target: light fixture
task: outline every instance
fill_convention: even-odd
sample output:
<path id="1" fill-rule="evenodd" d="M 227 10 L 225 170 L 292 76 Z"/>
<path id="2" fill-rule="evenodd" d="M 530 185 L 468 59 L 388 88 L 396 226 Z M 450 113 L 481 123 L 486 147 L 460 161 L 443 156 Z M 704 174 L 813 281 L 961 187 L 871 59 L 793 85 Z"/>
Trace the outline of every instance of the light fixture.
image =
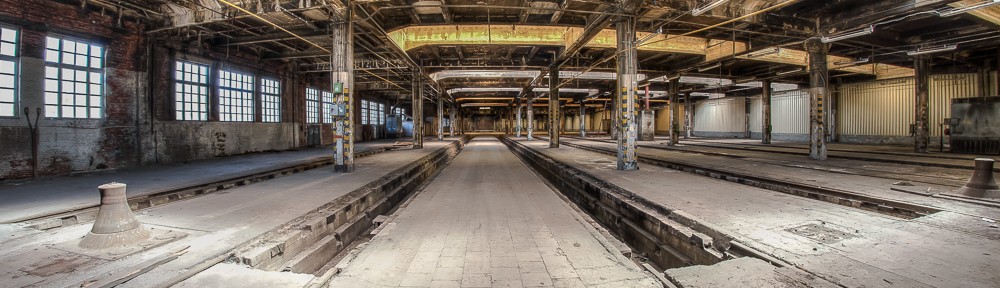
<path id="1" fill-rule="evenodd" d="M 736 84 L 740 84 L 754 81 L 756 79 L 753 77 L 747 77 L 745 78 L 739 78 L 734 80 L 735 85 Z"/>
<path id="2" fill-rule="evenodd" d="M 842 33 L 837 35 L 829 36 L 825 36 L 821 37 L 821 43 L 829 43 L 851 38 L 872 34 L 874 31 L 874 25 L 870 25 L 870 26 L 857 30 L 850 32 Z"/>
<path id="3" fill-rule="evenodd" d="M 867 63 L 871 60 L 870 59 L 869 57 L 866 57 L 862 58 L 858 58 L 857 60 L 849 61 L 843 61 L 835 62 L 834 65 L 841 66 L 848 66 L 862 64 Z"/>
<path id="4" fill-rule="evenodd" d="M 703 72 L 721 67 L 721 63 L 715 63 L 715 64 L 698 68 L 697 71 L 699 72 Z"/>
<path id="5" fill-rule="evenodd" d="M 934 53 L 941 52 L 951 51 L 957 49 L 957 44 L 948 44 L 944 45 L 927 47 L 921 47 L 914 50 L 910 50 L 906 52 L 908 56 L 912 56 L 928 54 Z"/>
<path id="6" fill-rule="evenodd" d="M 699 16 L 729 1 L 727 0 L 711 0 L 709 4 L 694 8 L 691 12 L 692 16 Z"/>
<path id="7" fill-rule="evenodd" d="M 751 52 L 746 55 L 749 58 L 755 58 L 767 55 L 775 54 L 780 53 L 781 50 L 780 47 L 774 46 L 776 47 L 772 47 L 764 49 Z"/>
<path id="8" fill-rule="evenodd" d="M 956 15 L 983 8 L 997 4 L 1000 4 L 1000 0 L 991 0 L 982 3 L 962 8 L 953 9 L 949 9 L 945 11 L 940 11 L 942 10 L 934 11 L 941 17 L 948 17 Z"/>
<path id="9" fill-rule="evenodd" d="M 798 73 L 804 71 L 804 69 L 803 68 L 799 68 L 797 69 L 785 71 L 778 72 L 775 74 L 779 76 L 793 74 Z"/>
<path id="10" fill-rule="evenodd" d="M 491 108 L 489 107 L 479 107 L 479 110 L 491 110 Z"/>

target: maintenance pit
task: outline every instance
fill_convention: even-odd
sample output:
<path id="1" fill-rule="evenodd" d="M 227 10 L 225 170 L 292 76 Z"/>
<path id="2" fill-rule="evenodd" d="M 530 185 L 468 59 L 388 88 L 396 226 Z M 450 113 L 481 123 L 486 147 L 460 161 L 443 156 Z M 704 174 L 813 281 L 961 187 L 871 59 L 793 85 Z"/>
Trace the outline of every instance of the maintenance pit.
<path id="1" fill-rule="evenodd" d="M 0 0 L 0 287 L 1000 287 L 1000 165 L 1000 0 L 495 0 L 379 0 Z"/>

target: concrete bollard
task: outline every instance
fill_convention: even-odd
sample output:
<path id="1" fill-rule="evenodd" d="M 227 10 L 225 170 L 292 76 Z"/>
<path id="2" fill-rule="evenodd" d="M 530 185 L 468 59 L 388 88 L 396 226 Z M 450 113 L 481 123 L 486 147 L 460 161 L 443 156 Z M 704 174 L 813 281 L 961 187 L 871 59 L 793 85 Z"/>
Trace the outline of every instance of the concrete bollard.
<path id="1" fill-rule="evenodd" d="M 956 194 L 969 197 L 984 198 L 1000 199 L 1000 188 L 994 174 L 993 169 L 995 160 L 987 158 L 976 158 L 974 171 L 972 176 L 963 187 L 954 192 Z"/>
<path id="2" fill-rule="evenodd" d="M 149 238 L 150 234 L 135 217 L 127 203 L 126 190 L 126 184 L 112 182 L 98 187 L 101 195 L 101 206 L 91 231 L 79 242 L 79 247 L 87 249 L 98 249 L 123 246 L 140 242 Z"/>

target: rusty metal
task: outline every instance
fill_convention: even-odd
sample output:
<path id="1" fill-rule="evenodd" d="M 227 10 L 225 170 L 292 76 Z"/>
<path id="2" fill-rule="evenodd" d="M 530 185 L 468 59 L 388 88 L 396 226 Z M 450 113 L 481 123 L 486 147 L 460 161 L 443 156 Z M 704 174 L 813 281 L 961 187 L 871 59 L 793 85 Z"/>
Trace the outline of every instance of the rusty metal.
<path id="1" fill-rule="evenodd" d="M 824 102 L 827 94 L 827 88 L 829 76 L 827 62 L 827 52 L 830 46 L 822 42 L 818 36 L 805 41 L 804 46 L 809 55 L 810 97 L 810 158 L 816 160 L 826 160 L 827 156 L 826 137 L 826 130 L 824 119 L 826 106 Z"/>
<path id="2" fill-rule="evenodd" d="M 561 127 L 560 118 L 559 84 L 559 70 L 555 68 L 549 71 L 549 94 L 548 109 L 549 147 L 552 148 L 559 148 L 559 139 Z"/>
<path id="3" fill-rule="evenodd" d="M 636 122 L 637 106 L 637 88 L 638 82 L 636 78 L 638 62 L 635 46 L 635 18 L 621 17 L 616 25 L 617 36 L 617 49 L 624 52 L 618 54 L 618 75 L 616 88 L 617 102 L 617 116 L 613 121 L 617 123 L 618 129 L 617 134 L 617 170 L 638 170 L 638 163 L 636 152 L 638 126 Z"/>
<path id="4" fill-rule="evenodd" d="M 38 132 L 39 126 L 39 118 L 41 114 L 41 108 L 39 107 L 36 108 L 36 112 L 34 124 L 33 125 L 30 116 L 30 111 L 28 107 L 25 107 L 24 110 L 25 118 L 27 122 L 31 139 L 32 163 L 32 179 L 37 179 L 38 167 L 39 134 Z"/>
<path id="5" fill-rule="evenodd" d="M 112 182 L 98 187 L 101 195 L 101 205 L 95 222 L 90 232 L 78 243 L 79 247 L 87 249 L 99 249 L 113 247 L 124 246 L 142 241 L 149 238 L 150 234 L 135 217 L 128 204 L 125 184 Z"/>
<path id="6" fill-rule="evenodd" d="M 964 186 L 952 193 L 967 197 L 1000 199 L 1000 187 L 994 174 L 993 169 L 995 160 L 988 158 L 975 158 L 975 167 L 972 175 Z"/>
<path id="7" fill-rule="evenodd" d="M 762 103 L 762 144 L 771 144 L 772 136 L 772 116 L 771 105 L 772 97 L 771 80 L 762 80 L 762 95 L 761 99 Z"/>
<path id="8" fill-rule="evenodd" d="M 929 119 L 928 102 L 929 104 L 929 90 L 930 58 L 919 56 L 914 59 L 914 69 L 916 74 L 914 87 L 915 91 L 914 94 L 915 98 L 914 103 L 914 151 L 918 153 L 927 153 L 930 140 L 929 129 L 930 123 L 928 123 Z"/>

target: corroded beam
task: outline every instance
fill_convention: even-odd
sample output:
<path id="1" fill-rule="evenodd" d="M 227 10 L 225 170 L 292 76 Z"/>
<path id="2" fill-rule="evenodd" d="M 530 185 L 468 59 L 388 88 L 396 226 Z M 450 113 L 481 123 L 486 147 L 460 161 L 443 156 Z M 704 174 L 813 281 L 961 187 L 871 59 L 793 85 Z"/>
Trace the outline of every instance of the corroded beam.
<path id="1" fill-rule="evenodd" d="M 429 25 L 425 26 L 412 26 L 388 32 L 389 37 L 404 51 L 424 46 L 457 45 L 529 45 L 570 47 L 585 35 L 585 28 L 562 26 L 510 25 Z M 777 53 L 750 58 L 746 54 L 749 45 L 744 42 L 665 34 L 654 36 L 636 49 L 640 51 L 695 55 L 705 55 L 705 62 L 731 57 L 747 60 L 807 67 L 805 51 L 798 49 L 783 48 Z M 871 75 L 884 79 L 913 76 L 913 69 L 900 66 L 885 64 L 839 65 L 834 63 L 846 63 L 855 60 L 847 57 L 830 55 L 827 62 L 832 64 L 829 69 L 840 71 Z M 602 29 L 581 47 L 615 49 L 617 41 L 614 29 Z M 637 38 L 645 38 L 651 34 L 647 32 L 636 32 Z"/>

